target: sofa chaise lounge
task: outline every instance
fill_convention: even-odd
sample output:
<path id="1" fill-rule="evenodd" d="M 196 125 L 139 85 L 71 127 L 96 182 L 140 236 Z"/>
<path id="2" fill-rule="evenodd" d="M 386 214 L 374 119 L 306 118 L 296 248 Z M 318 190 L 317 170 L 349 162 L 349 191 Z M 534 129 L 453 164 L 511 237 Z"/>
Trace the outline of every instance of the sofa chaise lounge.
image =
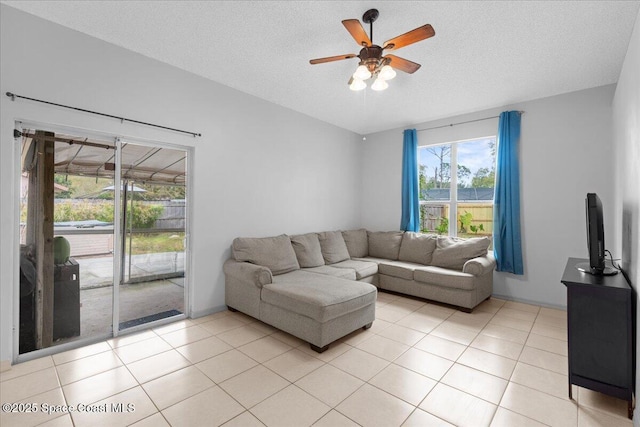
<path id="1" fill-rule="evenodd" d="M 378 288 L 454 305 L 468 312 L 491 296 L 494 259 L 487 251 L 489 244 L 489 238 L 461 239 L 400 231 L 376 232 L 360 229 L 347 231 L 332 231 L 291 236 L 284 235 L 261 238 L 235 238 L 232 247 L 232 257 L 225 262 L 225 300 L 229 309 L 240 311 L 308 342 L 315 351 L 321 352 L 327 349 L 330 343 L 358 329 L 370 327 L 375 318 L 375 304 Z"/>

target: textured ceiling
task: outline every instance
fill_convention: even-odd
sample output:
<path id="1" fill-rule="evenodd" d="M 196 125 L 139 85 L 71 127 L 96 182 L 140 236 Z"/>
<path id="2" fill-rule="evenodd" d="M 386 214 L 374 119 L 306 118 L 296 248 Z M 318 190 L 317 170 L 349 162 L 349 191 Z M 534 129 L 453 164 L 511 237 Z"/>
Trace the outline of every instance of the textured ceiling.
<path id="1" fill-rule="evenodd" d="M 275 1 L 165 1 L 1 1 L 11 6 L 256 96 L 363 135 L 374 132 L 450 116 L 617 82 L 640 3 L 636 1 L 543 1 L 412 2 L 342 1 Z M 310 66 L 309 59 L 358 52 L 359 48 L 342 25 L 340 20 L 352 18 L 360 19 L 366 10 L 376 7 L 381 13 L 374 25 L 373 41 L 377 44 L 427 23 L 435 27 L 435 37 L 395 51 L 395 55 L 423 64 L 413 76 L 399 72 L 386 91 L 375 92 L 368 88 L 360 92 L 351 92 L 346 83 L 358 64 L 356 59 Z"/>

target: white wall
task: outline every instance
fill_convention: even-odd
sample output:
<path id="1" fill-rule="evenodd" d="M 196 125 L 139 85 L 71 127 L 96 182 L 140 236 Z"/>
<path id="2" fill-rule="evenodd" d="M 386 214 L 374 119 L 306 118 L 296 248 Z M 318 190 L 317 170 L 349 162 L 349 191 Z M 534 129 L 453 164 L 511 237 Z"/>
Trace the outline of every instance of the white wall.
<path id="1" fill-rule="evenodd" d="M 587 192 L 598 192 L 605 208 L 606 235 L 612 235 L 614 216 L 611 140 L 611 102 L 614 91 L 614 85 L 602 87 L 555 96 L 431 122 L 411 125 L 406 127 L 420 129 L 494 116 L 505 110 L 523 110 L 520 148 L 521 170 L 521 202 L 523 251 L 525 274 L 521 276 L 494 272 L 494 295 L 524 301 L 553 306 L 566 306 L 566 290 L 559 281 L 568 257 L 587 257 L 586 244 L 584 199 Z M 397 129 L 367 136 L 363 158 L 363 178 L 362 226 L 372 229 L 398 229 L 400 224 L 402 129 Z M 497 129 L 497 118 L 452 127 L 418 132 L 419 145 L 466 139 L 495 134 Z"/>
<path id="2" fill-rule="evenodd" d="M 621 264 L 631 284 L 637 292 L 640 279 L 640 127 L 640 14 L 639 12 L 616 89 L 613 104 L 613 138 L 615 154 L 615 214 L 616 222 L 615 235 L 617 239 L 614 253 L 622 257 Z M 640 410 L 637 406 L 634 415 L 634 425 L 639 426 Z M 640 367 L 640 352 L 636 347 L 636 366 Z M 636 346 L 640 345 L 640 329 L 636 329 Z M 640 377 L 636 373 L 636 384 L 639 384 Z M 640 319 L 637 311 L 637 321 Z"/>
<path id="3" fill-rule="evenodd" d="M 16 283 L 14 277 L 18 244 L 15 240 L 17 175 L 13 134 L 14 120 L 21 119 L 95 130 L 112 134 L 152 139 L 195 147 L 192 247 L 193 253 L 193 310 L 196 315 L 223 308 L 224 302 L 223 262 L 228 258 L 232 238 L 239 236 L 262 236 L 355 227 L 359 226 L 360 160 L 361 138 L 355 134 L 218 84 L 77 32 L 1 5 L 0 88 L 0 201 L 0 361 L 13 358 L 12 336 Z M 203 133 L 200 139 L 21 100 L 13 102 L 3 94 L 8 91 L 22 95 Z"/>

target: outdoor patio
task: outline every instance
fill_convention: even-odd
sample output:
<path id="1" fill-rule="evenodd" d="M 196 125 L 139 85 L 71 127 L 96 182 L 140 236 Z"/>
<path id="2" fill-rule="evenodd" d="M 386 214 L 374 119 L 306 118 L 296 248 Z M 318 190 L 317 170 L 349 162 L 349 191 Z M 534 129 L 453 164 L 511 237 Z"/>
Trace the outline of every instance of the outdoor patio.
<path id="1" fill-rule="evenodd" d="M 160 313 L 175 312 L 184 313 L 184 252 L 134 255 L 131 260 L 131 283 L 121 285 L 119 291 L 119 322 L 123 327 L 125 323 L 135 323 L 136 319 L 149 318 Z M 112 333 L 113 299 L 113 256 L 103 256 L 99 257 L 79 257 L 74 260 L 79 263 L 80 279 L 80 336 L 56 340 L 55 345 L 75 340 L 104 335 Z M 126 278 L 129 278 L 129 256 L 124 261 Z"/>

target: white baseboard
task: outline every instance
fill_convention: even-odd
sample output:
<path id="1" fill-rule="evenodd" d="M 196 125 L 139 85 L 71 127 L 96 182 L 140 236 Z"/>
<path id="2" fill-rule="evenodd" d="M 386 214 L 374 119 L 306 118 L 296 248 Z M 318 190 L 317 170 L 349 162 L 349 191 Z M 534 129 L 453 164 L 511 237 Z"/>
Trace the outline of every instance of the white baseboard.
<path id="1" fill-rule="evenodd" d="M 503 300 L 523 303 L 528 304 L 535 305 L 543 307 L 557 309 L 561 310 L 566 311 L 566 306 L 557 305 L 542 303 L 538 301 L 534 301 L 520 298 L 515 298 L 511 296 L 495 294 L 496 293 L 492 294 L 492 298 L 502 299 Z"/>
<path id="2" fill-rule="evenodd" d="M 194 319 L 212 314 L 226 310 L 227 310 L 227 306 L 225 305 L 221 305 L 223 306 L 219 306 L 204 310 L 197 311 L 193 310 L 190 317 Z"/>

